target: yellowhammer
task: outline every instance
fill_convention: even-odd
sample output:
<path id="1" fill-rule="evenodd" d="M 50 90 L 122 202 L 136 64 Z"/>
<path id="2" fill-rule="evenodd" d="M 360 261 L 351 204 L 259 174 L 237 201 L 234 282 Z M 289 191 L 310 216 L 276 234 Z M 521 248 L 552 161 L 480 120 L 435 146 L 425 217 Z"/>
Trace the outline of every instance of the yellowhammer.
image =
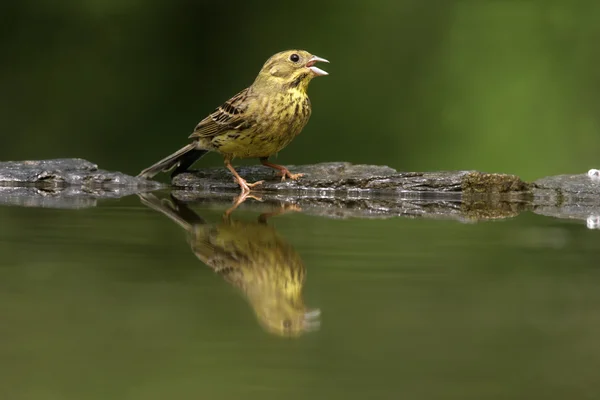
<path id="1" fill-rule="evenodd" d="M 286 167 L 268 162 L 268 158 L 288 145 L 302 130 L 308 121 L 311 113 L 311 104 L 306 92 L 309 82 L 316 76 L 328 74 L 314 65 L 318 62 L 329 62 L 302 50 L 290 50 L 275 54 L 267 60 L 252 85 L 231 98 L 200 122 L 190 136 L 193 142 L 141 172 L 138 176 L 150 178 L 160 172 L 176 168 L 172 176 L 184 172 L 197 160 L 209 151 L 214 151 L 223 154 L 225 165 L 231 172 L 244 193 L 263 182 L 248 183 L 239 175 L 230 163 L 235 158 L 259 158 L 262 164 L 278 170 L 282 178 L 298 179 L 302 174 L 292 174 Z"/>

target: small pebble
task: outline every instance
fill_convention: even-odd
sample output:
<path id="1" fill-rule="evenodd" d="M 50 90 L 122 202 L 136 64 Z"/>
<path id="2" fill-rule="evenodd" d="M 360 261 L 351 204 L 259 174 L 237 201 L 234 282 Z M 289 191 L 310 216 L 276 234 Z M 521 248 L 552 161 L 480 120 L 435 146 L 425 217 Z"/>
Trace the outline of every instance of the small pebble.
<path id="1" fill-rule="evenodd" d="M 600 229 L 600 216 L 596 215 L 589 215 L 587 219 L 587 228 L 590 229 Z"/>

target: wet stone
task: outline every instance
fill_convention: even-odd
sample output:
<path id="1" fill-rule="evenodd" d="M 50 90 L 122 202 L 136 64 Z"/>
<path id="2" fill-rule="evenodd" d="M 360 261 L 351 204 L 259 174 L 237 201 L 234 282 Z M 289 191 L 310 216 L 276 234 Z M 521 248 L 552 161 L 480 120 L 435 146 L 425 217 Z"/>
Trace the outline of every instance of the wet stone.
<path id="1" fill-rule="evenodd" d="M 0 162 L 0 204 L 39 207 L 64 208 L 82 208 L 95 206 L 98 199 L 118 198 L 143 191 L 152 190 L 162 187 L 159 183 L 127 175 L 120 172 L 114 172 L 98 169 L 97 165 L 82 159 L 54 159 L 50 160 L 16 161 Z"/>
<path id="2" fill-rule="evenodd" d="M 91 187 L 102 187 L 106 188 L 113 187 L 160 187 L 158 183 L 135 177 L 119 172 L 114 172 L 98 169 L 97 165 L 82 159 L 72 158 L 74 159 L 62 159 L 0 162 L 0 185 L 8 186 L 34 185 L 48 187 L 66 187 L 70 186 Z"/>
<path id="3" fill-rule="evenodd" d="M 515 175 L 486 173 L 474 171 L 400 172 L 386 166 L 365 165 L 342 162 L 331 162 L 311 165 L 287 166 L 291 172 L 305 174 L 297 181 L 282 181 L 273 170 L 260 165 L 237 167 L 238 173 L 250 182 L 264 180 L 264 184 L 251 193 L 262 201 L 248 200 L 242 207 L 265 205 L 290 204 L 297 206 L 305 213 L 328 218 L 385 218 L 394 217 L 454 219 L 463 222 L 485 221 L 513 217 L 524 211 L 529 211 L 547 216 L 587 221 L 588 226 L 600 226 L 600 174 L 561 175 L 543 178 L 531 183 L 525 182 Z M 171 187 L 149 180 L 100 169 L 93 163 L 80 159 L 48 160 L 12 162 L 0 162 L 0 204 L 36 207 L 69 208 L 95 207 L 98 199 L 111 199 L 159 189 L 168 189 L 168 195 L 181 201 L 195 203 L 215 203 L 226 208 L 241 191 L 225 167 L 207 168 L 178 175 L 172 181 Z"/>
<path id="4" fill-rule="evenodd" d="M 547 177 L 534 181 L 532 185 L 534 189 L 535 198 L 537 203 L 541 205 L 584 204 L 596 204 L 600 205 L 600 178 L 586 174 L 579 174 L 575 175 L 560 175 Z"/>
<path id="5" fill-rule="evenodd" d="M 249 182 L 264 180 L 263 184 L 256 188 L 256 192 L 286 192 L 297 193 L 318 192 L 351 193 L 364 192 L 384 194 L 394 194 L 406 192 L 461 193 L 466 190 L 478 193 L 499 193 L 514 192 L 523 193 L 529 190 L 528 185 L 513 175 L 497 174 L 484 174 L 474 171 L 403 172 L 399 172 L 387 166 L 361 165 L 343 162 L 332 162 L 309 165 L 287 166 L 291 172 L 305 174 L 301 179 L 295 181 L 287 180 L 282 182 L 273 170 L 260 165 L 239 167 L 236 171 Z M 234 182 L 230 173 L 224 167 L 216 167 L 180 174 L 174 178 L 172 184 L 177 187 L 206 191 L 239 191 L 238 185 Z"/>

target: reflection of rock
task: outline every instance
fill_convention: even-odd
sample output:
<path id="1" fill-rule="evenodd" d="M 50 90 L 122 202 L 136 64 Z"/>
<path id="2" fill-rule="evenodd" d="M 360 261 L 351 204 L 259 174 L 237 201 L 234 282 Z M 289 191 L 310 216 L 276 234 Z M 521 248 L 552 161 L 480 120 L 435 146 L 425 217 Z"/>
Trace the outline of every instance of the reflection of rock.
<path id="1" fill-rule="evenodd" d="M 140 194 L 142 203 L 172 219 L 187 231 L 191 249 L 198 258 L 243 292 L 265 329 L 273 333 L 284 336 L 300 336 L 303 332 L 318 328 L 318 310 L 308 311 L 304 304 L 302 293 L 306 272 L 304 264 L 295 249 L 279 235 L 272 226 L 267 225 L 266 220 L 269 216 L 284 211 L 261 215 L 258 221 L 246 221 L 232 220 L 227 213 L 220 224 L 209 224 L 184 204 L 179 202 L 161 201 L 152 194 Z"/>
<path id="2" fill-rule="evenodd" d="M 52 190 L 46 190 L 33 187 L 24 187 L 0 186 L 0 205 L 7 205 L 29 207 L 75 209 L 96 207 L 97 201 L 94 196 L 83 192 L 77 188 L 64 188 Z"/>
<path id="3" fill-rule="evenodd" d="M 121 187 L 97 189 L 85 188 L 74 186 L 55 188 L 40 188 L 33 186 L 26 187 L 0 186 L 0 205 L 8 205 L 30 207 L 72 209 L 76 209 L 96 207 L 98 199 L 117 199 L 126 196 L 137 194 L 140 190 L 134 187 Z"/>
<path id="4" fill-rule="evenodd" d="M 499 195 L 479 196 L 472 196 L 464 199 L 458 194 L 454 193 L 442 194 L 429 193 L 425 194 L 404 194 L 396 196 L 379 196 L 366 193 L 350 195 L 346 194 L 330 195 L 324 196 L 317 193 L 282 194 L 278 193 L 259 193 L 263 203 L 247 202 L 241 206 L 259 211 L 267 206 L 272 207 L 282 202 L 297 205 L 301 208 L 303 213 L 322 217 L 339 219 L 348 218 L 363 218 L 376 219 L 398 217 L 444 219 L 451 219 L 463 222 L 471 222 L 514 217 L 527 207 L 526 203 L 510 201 Z M 215 192 L 198 192 L 190 190 L 172 190 L 172 196 L 184 202 L 207 203 L 222 205 L 230 201 L 231 193 Z"/>

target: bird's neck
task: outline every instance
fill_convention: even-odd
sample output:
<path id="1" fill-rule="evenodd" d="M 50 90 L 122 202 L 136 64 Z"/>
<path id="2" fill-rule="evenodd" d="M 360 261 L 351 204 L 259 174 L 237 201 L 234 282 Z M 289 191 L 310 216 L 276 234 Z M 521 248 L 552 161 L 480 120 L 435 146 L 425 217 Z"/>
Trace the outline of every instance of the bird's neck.
<path id="1" fill-rule="evenodd" d="M 295 79 L 290 80 L 276 79 L 261 79 L 260 75 L 252 85 L 252 90 L 259 93 L 266 93 L 270 94 L 279 93 L 292 93 L 296 95 L 306 96 L 307 88 L 310 80 L 303 76 L 299 76 Z"/>

